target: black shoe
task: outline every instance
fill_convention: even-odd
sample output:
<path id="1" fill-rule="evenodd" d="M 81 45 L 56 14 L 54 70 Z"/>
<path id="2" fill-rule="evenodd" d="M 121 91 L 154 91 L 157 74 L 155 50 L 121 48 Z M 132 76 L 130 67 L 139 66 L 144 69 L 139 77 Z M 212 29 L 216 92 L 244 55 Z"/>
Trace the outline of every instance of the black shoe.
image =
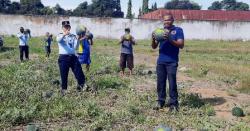
<path id="1" fill-rule="evenodd" d="M 153 108 L 153 110 L 159 110 L 164 108 L 164 104 L 161 104 L 157 103 Z"/>
<path id="2" fill-rule="evenodd" d="M 179 112 L 179 108 L 180 107 L 171 105 L 168 112 L 170 113 L 175 112 Z"/>
<path id="3" fill-rule="evenodd" d="M 79 92 L 83 92 L 87 90 L 88 88 L 89 87 L 85 84 L 83 85 L 81 85 L 77 86 L 77 91 Z"/>
<path id="4" fill-rule="evenodd" d="M 77 89 L 78 92 L 82 92 L 83 88 L 84 87 L 79 85 L 78 84 Z"/>
<path id="5" fill-rule="evenodd" d="M 165 107 L 171 107 L 170 101 L 169 103 L 168 101 L 165 105 Z"/>

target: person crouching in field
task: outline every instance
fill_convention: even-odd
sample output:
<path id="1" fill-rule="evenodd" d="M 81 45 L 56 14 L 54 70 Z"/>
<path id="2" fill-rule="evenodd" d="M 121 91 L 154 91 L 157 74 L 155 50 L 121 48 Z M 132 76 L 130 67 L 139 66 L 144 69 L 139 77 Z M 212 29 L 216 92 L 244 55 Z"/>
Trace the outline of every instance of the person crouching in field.
<path id="1" fill-rule="evenodd" d="M 152 36 L 152 48 L 155 49 L 159 46 L 159 58 L 158 56 L 156 71 L 157 69 L 157 86 L 158 100 L 157 105 L 153 108 L 156 110 L 162 109 L 165 105 L 166 97 L 166 81 L 168 78 L 169 86 L 169 95 L 170 99 L 167 104 L 168 107 L 170 107 L 169 112 L 176 110 L 177 112 L 179 108 L 178 97 L 177 85 L 176 78 L 177 70 L 179 58 L 179 49 L 182 49 L 184 46 L 184 34 L 182 28 L 178 27 L 177 27 L 173 25 L 174 21 L 172 14 L 168 14 L 164 16 L 163 21 L 164 25 L 164 29 L 165 31 L 170 33 L 165 34 L 165 39 L 162 41 L 157 41 L 154 33 Z"/>
<path id="2" fill-rule="evenodd" d="M 83 33 L 79 34 L 78 35 L 79 42 L 78 55 L 79 62 L 82 64 L 86 64 L 86 69 L 88 72 L 90 67 L 91 61 L 91 56 L 90 58 L 91 50 L 91 45 L 93 45 L 93 34 L 86 30 L 88 29 L 86 27 L 85 30 Z"/>
<path id="3" fill-rule="evenodd" d="M 53 41 L 53 35 L 48 32 L 47 32 L 44 39 L 45 47 L 46 57 L 49 58 L 51 51 L 51 45 Z"/>
<path id="4" fill-rule="evenodd" d="M 125 29 L 125 33 L 121 38 L 121 39 L 119 43 L 121 44 L 121 48 L 120 61 L 120 66 L 121 70 L 120 75 L 123 76 L 125 75 L 125 69 L 126 67 L 129 68 L 129 73 L 131 77 L 134 66 L 133 49 L 133 45 L 135 45 L 136 44 L 133 36 L 131 35 L 130 34 L 130 29 L 128 28 Z"/>
<path id="5" fill-rule="evenodd" d="M 82 70 L 81 64 L 80 63 L 76 55 L 76 51 L 79 45 L 78 44 L 78 40 L 76 36 L 70 33 L 71 28 L 70 23 L 69 21 L 63 21 L 62 23 L 62 27 L 63 33 L 60 33 L 57 37 L 58 44 L 59 48 L 59 57 L 58 61 L 61 78 L 61 93 L 63 97 L 66 93 L 68 81 L 68 76 L 69 70 L 71 67 L 73 74 L 74 72 L 75 77 L 77 80 L 78 85 L 77 86 L 77 90 L 80 92 L 86 89 L 85 87 L 84 89 L 85 80 L 85 76 Z"/>
<path id="6" fill-rule="evenodd" d="M 17 34 L 17 36 L 19 39 L 19 43 L 20 57 L 21 63 L 23 60 L 23 54 L 25 54 L 26 61 L 27 60 L 29 60 L 29 49 L 28 42 L 31 36 L 30 35 L 30 31 L 28 30 L 24 30 L 24 28 L 22 27 L 20 27 L 20 33 Z"/>

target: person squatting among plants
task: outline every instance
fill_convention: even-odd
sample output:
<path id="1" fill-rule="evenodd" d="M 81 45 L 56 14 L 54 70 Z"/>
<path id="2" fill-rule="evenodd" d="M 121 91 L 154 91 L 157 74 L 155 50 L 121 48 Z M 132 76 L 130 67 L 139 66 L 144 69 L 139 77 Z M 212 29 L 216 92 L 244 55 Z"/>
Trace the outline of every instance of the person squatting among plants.
<path id="1" fill-rule="evenodd" d="M 53 35 L 48 32 L 45 34 L 44 42 L 45 46 L 46 57 L 49 57 L 51 52 L 51 45 L 53 41 Z"/>
<path id="2" fill-rule="evenodd" d="M 70 23 L 69 21 L 63 21 L 62 24 L 62 29 L 63 33 L 60 33 L 57 37 L 58 44 L 59 48 L 59 56 L 58 61 L 61 78 L 61 94 L 64 96 L 66 92 L 67 88 L 68 81 L 68 77 L 69 69 L 71 68 L 74 74 L 78 84 L 77 86 L 77 90 L 80 92 L 86 89 L 84 86 L 85 82 L 85 76 L 82 70 L 81 64 L 80 63 L 76 55 L 76 51 L 78 47 L 78 41 L 77 37 L 73 34 L 70 33 L 71 28 Z"/>
<path id="3" fill-rule="evenodd" d="M 157 32 L 154 32 L 152 36 L 152 48 L 155 49 L 159 46 L 159 58 L 158 56 L 156 71 L 157 69 L 157 86 L 158 100 L 157 105 L 153 108 L 156 110 L 162 109 L 165 105 L 166 97 L 166 81 L 168 78 L 169 86 L 169 95 L 170 99 L 167 104 L 168 107 L 170 107 L 169 112 L 174 111 L 174 110 L 178 111 L 179 106 L 178 99 L 178 95 L 176 77 L 179 58 L 179 49 L 184 47 L 184 36 L 182 28 L 173 25 L 174 21 L 173 15 L 172 14 L 168 14 L 164 16 L 163 20 L 165 33 L 163 40 L 162 38 L 158 36 Z"/>
<path id="4" fill-rule="evenodd" d="M 132 73 L 134 66 L 133 48 L 133 45 L 137 44 L 135 42 L 135 41 L 134 37 L 130 34 L 130 29 L 128 28 L 125 29 L 125 33 L 121 38 L 121 39 L 119 43 L 121 44 L 121 48 L 120 61 L 120 66 L 121 70 L 120 75 L 123 76 L 125 75 L 125 69 L 126 67 L 129 68 L 129 72 L 131 76 L 132 74 Z"/>
<path id="5" fill-rule="evenodd" d="M 86 27 L 82 26 L 78 26 L 76 30 L 76 35 L 77 33 L 79 41 L 78 56 L 79 62 L 82 64 L 86 64 L 86 69 L 88 72 L 90 67 L 91 61 L 91 45 L 93 45 L 93 34 L 88 31 Z"/>
<path id="6" fill-rule="evenodd" d="M 25 54 L 26 61 L 27 60 L 29 60 L 29 49 L 28 42 L 31 37 L 30 32 L 30 30 L 28 29 L 25 30 L 23 27 L 20 27 L 20 31 L 17 35 L 17 36 L 19 39 L 19 43 L 20 59 L 22 63 L 23 59 L 23 54 Z"/>

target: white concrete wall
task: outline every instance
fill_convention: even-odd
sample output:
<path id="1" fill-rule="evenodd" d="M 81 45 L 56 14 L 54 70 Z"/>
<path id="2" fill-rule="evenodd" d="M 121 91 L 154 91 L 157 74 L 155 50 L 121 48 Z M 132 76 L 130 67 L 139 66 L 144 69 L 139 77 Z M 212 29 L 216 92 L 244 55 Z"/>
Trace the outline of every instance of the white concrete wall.
<path id="1" fill-rule="evenodd" d="M 157 27 L 162 27 L 162 21 L 151 20 L 133 19 L 135 20 L 123 19 L 97 18 L 92 18 L 70 17 L 63 17 L 47 16 L 49 17 L 41 16 L 33 16 L 11 15 L 0 15 L 0 35 L 10 35 L 18 33 L 20 26 L 31 29 L 32 36 L 41 36 L 45 34 L 45 32 L 50 32 L 55 35 L 61 32 L 61 21 L 66 20 L 70 20 L 72 27 L 72 33 L 75 33 L 75 27 L 79 24 L 85 25 L 94 35 L 95 37 L 104 38 L 119 38 L 124 32 L 124 27 L 130 27 L 132 35 L 134 35 L 136 39 L 149 39 L 153 30 Z M 176 22 L 176 25 L 182 27 L 184 30 L 186 40 L 187 39 L 197 39 L 204 40 L 208 39 L 219 40 L 250 40 L 250 22 L 229 22 L 207 21 L 183 21 L 181 22 Z"/>

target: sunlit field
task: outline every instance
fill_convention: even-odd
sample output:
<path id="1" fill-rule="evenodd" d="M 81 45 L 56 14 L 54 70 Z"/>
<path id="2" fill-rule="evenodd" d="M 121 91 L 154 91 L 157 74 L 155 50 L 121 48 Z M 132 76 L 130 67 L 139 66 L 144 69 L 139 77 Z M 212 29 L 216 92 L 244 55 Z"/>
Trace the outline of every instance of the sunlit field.
<path id="1" fill-rule="evenodd" d="M 156 80 L 155 67 L 158 51 L 151 49 L 150 40 L 137 41 L 137 45 L 134 47 L 135 65 L 133 76 L 119 77 L 119 62 L 120 46 L 116 40 L 95 39 L 92 49 L 92 64 L 89 72 L 86 72 L 84 65 L 83 69 L 87 79 L 88 91 L 80 93 L 76 92 L 76 81 L 71 71 L 69 75 L 69 90 L 64 98 L 60 94 L 60 80 L 59 69 L 57 64 L 58 52 L 57 44 L 54 42 L 52 48 L 52 53 L 50 58 L 46 58 L 43 43 L 41 38 L 32 38 L 30 42 L 30 60 L 23 63 L 19 61 L 18 39 L 14 37 L 5 37 L 4 47 L 0 52 L 0 130 L 15 130 L 37 129 L 42 130 L 147 130 L 152 130 L 160 126 L 171 128 L 175 130 L 250 130 L 250 42 L 244 42 L 234 41 L 230 42 L 224 41 L 186 41 L 185 48 L 181 50 L 178 77 L 178 87 L 180 94 L 180 112 L 168 113 L 168 108 L 161 111 L 156 111 L 152 110 L 157 98 L 156 93 Z M 244 117 L 237 117 L 232 115 L 232 108 L 236 106 L 242 108 L 245 115 Z"/>

